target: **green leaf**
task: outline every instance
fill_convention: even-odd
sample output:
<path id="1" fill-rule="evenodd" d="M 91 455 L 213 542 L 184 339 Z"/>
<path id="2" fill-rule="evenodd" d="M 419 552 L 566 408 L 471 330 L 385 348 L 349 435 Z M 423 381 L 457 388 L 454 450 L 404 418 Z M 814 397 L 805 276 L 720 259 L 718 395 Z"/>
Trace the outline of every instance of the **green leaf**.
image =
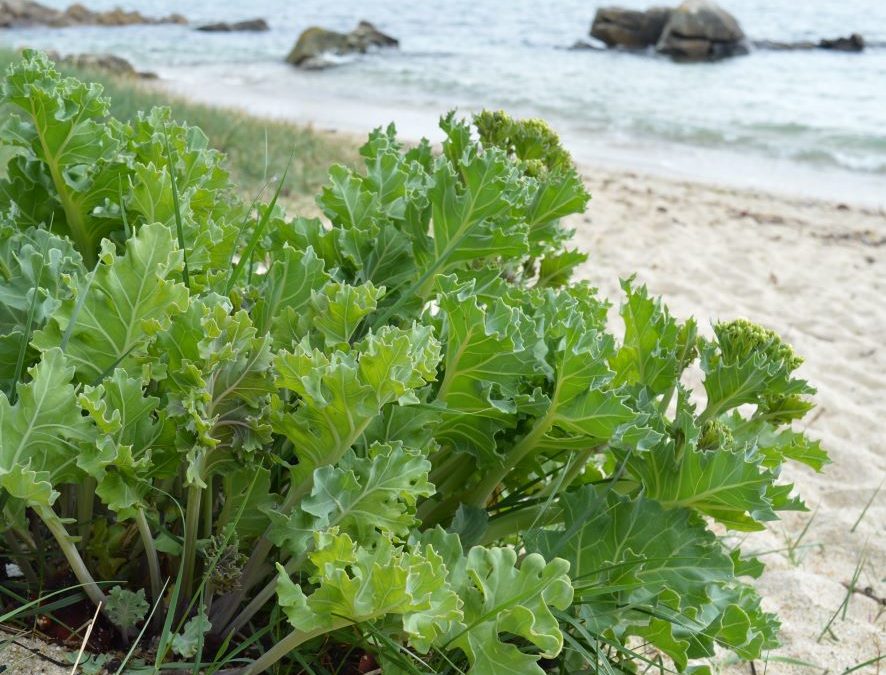
<path id="1" fill-rule="evenodd" d="M 516 424 L 516 398 L 521 391 L 521 385 L 540 369 L 533 349 L 535 344 L 534 327 L 525 313 L 502 298 L 489 305 L 482 303 L 476 295 L 474 281 L 458 285 L 452 277 L 446 277 L 439 280 L 440 300 L 445 334 L 444 374 L 435 399 L 446 406 L 441 424 L 434 434 L 439 441 L 477 453 L 480 458 L 488 462 L 495 457 L 497 433 Z"/>
<path id="2" fill-rule="evenodd" d="M 442 558 L 430 546 L 420 550 L 407 550 L 393 546 L 388 538 L 380 538 L 371 550 L 358 546 L 346 535 L 331 533 L 317 533 L 315 550 L 310 557 L 316 571 L 311 579 L 317 588 L 307 597 L 299 586 L 293 583 L 278 563 L 278 601 L 293 626 L 304 633 L 333 629 L 347 623 L 357 624 L 398 617 L 401 628 L 407 638 L 419 651 L 426 652 L 461 616 L 458 597 L 449 586 Z"/>
<path id="3" fill-rule="evenodd" d="M 11 104 L 23 117 L 14 115 L 3 131 L 3 140 L 27 150 L 27 155 L 15 159 L 18 166 L 15 176 L 20 183 L 35 174 L 23 166 L 32 161 L 40 162 L 51 179 L 52 189 L 48 193 L 53 228 L 70 236 L 89 265 L 96 259 L 101 239 L 123 227 L 116 202 L 127 165 L 117 157 L 123 142 L 122 126 L 114 120 L 107 121 L 109 104 L 98 84 L 86 85 L 72 78 L 62 78 L 45 55 L 27 50 L 22 60 L 12 66 L 0 90 L 3 103 Z M 17 198 L 8 188 L 0 192 Z"/>
<path id="4" fill-rule="evenodd" d="M 87 296 L 78 311 L 76 296 L 63 302 L 46 327 L 35 335 L 34 344 L 41 352 L 59 346 L 65 333 L 70 335 L 65 352 L 81 381 L 94 385 L 118 366 L 135 375 L 138 361 L 144 357 L 147 347 L 158 333 L 168 327 L 171 317 L 187 309 L 188 293 L 182 284 L 172 280 L 181 269 L 181 254 L 175 247 L 172 233 L 164 225 L 144 225 L 135 236 L 127 240 L 124 256 L 115 256 L 111 246 L 104 247 L 92 284 L 87 287 L 85 280 L 75 287 L 75 293 L 85 292 Z"/>
<path id="5" fill-rule="evenodd" d="M 359 438 L 385 406 L 393 403 L 408 404 L 417 402 L 414 392 L 436 376 L 436 365 L 439 358 L 439 346 L 430 327 L 416 326 L 408 330 L 387 327 L 369 335 L 349 352 L 337 350 L 329 354 L 311 348 L 307 342 L 301 343 L 291 352 L 278 352 L 275 363 L 278 374 L 278 385 L 299 395 L 297 407 L 290 412 L 284 408 L 281 401 L 276 402 L 275 429 L 289 438 L 297 449 L 302 475 L 318 467 L 336 463 Z"/>
<path id="6" fill-rule="evenodd" d="M 662 443 L 649 451 L 629 458 L 629 468 L 641 481 L 649 497 L 659 501 L 668 508 L 689 507 L 714 518 L 730 528 L 750 531 L 762 529 L 762 522 L 775 520 L 772 487 L 776 476 L 762 466 L 762 457 L 753 451 L 736 448 L 722 448 L 715 451 L 707 451 L 690 448 L 685 449 L 680 460 L 676 459 L 673 444 Z"/>
<path id="7" fill-rule="evenodd" d="M 269 400 L 276 389 L 271 371 L 273 359 L 268 336 L 259 337 L 246 312 L 242 310 L 232 314 L 228 301 L 217 296 L 207 296 L 205 300 L 193 301 L 187 311 L 174 319 L 169 330 L 162 334 L 157 345 L 168 359 L 169 375 L 163 386 L 170 399 L 168 409 L 170 416 L 181 422 L 180 432 L 189 434 L 183 444 L 188 458 L 187 480 L 202 487 L 208 474 L 219 471 L 237 455 L 257 452 L 270 442 L 271 434 Z"/>
<path id="8" fill-rule="evenodd" d="M 543 670 L 536 664 L 540 657 L 555 658 L 562 648 L 563 639 L 558 623 L 549 608 L 566 609 L 572 603 L 573 589 L 568 576 L 569 563 L 559 557 L 547 562 L 540 555 L 532 553 L 524 557 L 518 568 L 516 552 L 510 548 L 491 548 L 473 547 L 461 566 L 450 572 L 453 585 L 464 602 L 464 627 L 454 629 L 447 644 L 464 651 L 471 665 L 468 675 L 495 675 L 509 673 L 543 674 Z M 502 639 L 507 634 L 519 636 L 535 646 L 539 651 L 538 655 L 523 652 L 515 645 Z"/>
<path id="9" fill-rule="evenodd" d="M 125 631 L 133 628 L 144 620 L 150 607 L 145 598 L 145 591 L 141 588 L 134 592 L 124 589 L 120 585 L 112 587 L 107 596 L 108 601 L 105 608 L 108 616 L 115 625 Z"/>
<path id="10" fill-rule="evenodd" d="M 699 516 L 687 508 L 665 509 L 654 500 L 643 497 L 627 498 L 605 488 L 587 486 L 560 499 L 564 514 L 563 529 L 532 533 L 529 546 L 547 556 L 562 556 L 569 560 L 577 596 L 581 601 L 579 615 L 584 626 L 594 635 L 612 630 L 620 641 L 631 635 L 638 635 L 666 653 L 683 670 L 688 660 L 708 653 L 712 639 L 757 657 L 761 646 L 775 639 L 769 616 L 759 611 L 758 598 L 737 579 L 733 559 Z M 732 624 L 735 618 L 743 615 L 746 620 L 742 626 Z"/>
<path id="11" fill-rule="evenodd" d="M 77 400 L 94 421 L 99 433 L 97 441 L 94 445 L 84 447 L 77 459 L 78 466 L 97 480 L 96 492 L 105 504 L 122 518 L 132 517 L 137 509 L 144 508 L 154 478 L 176 476 L 178 467 L 178 456 L 173 447 L 174 431 L 163 412 L 158 410 L 160 398 L 144 395 L 142 380 L 128 377 L 123 370 L 118 369 L 98 387 L 86 387 Z"/>
<path id="12" fill-rule="evenodd" d="M 811 439 L 804 433 L 789 429 L 777 429 L 775 425 L 763 419 L 744 420 L 736 411 L 724 418 L 726 424 L 731 431 L 735 442 L 740 445 L 744 444 L 757 448 L 764 457 L 763 465 L 772 469 L 779 467 L 787 460 L 793 460 L 804 464 L 820 472 L 830 461 L 827 453 L 821 446 L 820 442 Z"/>
<path id="13" fill-rule="evenodd" d="M 31 381 L 17 385 L 18 401 L 12 406 L 6 395 L 0 391 L 0 485 L 15 498 L 23 500 L 30 505 L 51 506 L 59 494 L 55 488 L 63 483 L 78 481 L 81 477 L 76 462 L 81 444 L 87 444 L 94 439 L 94 432 L 88 420 L 81 415 L 71 382 L 74 371 L 60 350 L 52 349 L 45 352 L 41 361 L 29 370 Z"/>
<path id="14" fill-rule="evenodd" d="M 323 336 L 328 347 L 346 347 L 364 318 L 376 309 L 377 302 L 384 293 L 384 287 L 378 288 L 368 282 L 357 287 L 345 284 L 329 283 L 323 289 L 312 294 L 311 305 L 314 326 Z"/>
<path id="15" fill-rule="evenodd" d="M 175 635 L 172 641 L 172 650 L 181 657 L 188 659 L 195 657 L 203 644 L 205 635 L 211 628 L 211 624 L 205 613 L 205 607 L 201 606 L 200 611 L 186 623 L 182 632 Z"/>
<path id="16" fill-rule="evenodd" d="M 627 298 L 620 311 L 625 325 L 623 344 L 611 361 L 611 366 L 617 374 L 616 383 L 638 384 L 648 388 L 653 395 L 661 394 L 673 386 L 678 375 L 678 325 L 660 302 L 649 297 L 645 285 L 635 290 L 631 278 L 621 282 Z"/>
<path id="17" fill-rule="evenodd" d="M 702 415 L 703 420 L 709 420 L 743 404 L 754 404 L 767 408 L 773 406 L 778 407 L 786 400 L 815 392 L 805 381 L 794 379 L 791 374 L 803 362 L 774 332 L 742 319 L 731 322 L 716 324 L 714 328 L 717 338 L 716 343 L 707 343 L 702 351 L 701 365 L 705 373 L 704 386 L 707 397 L 707 406 Z"/>
<path id="18" fill-rule="evenodd" d="M 516 177 L 513 166 L 502 152 L 492 149 L 482 153 L 471 148 L 458 158 L 457 169 L 447 163 L 440 163 L 434 174 L 434 184 L 428 194 L 431 203 L 433 244 L 431 263 L 427 268 L 443 274 L 486 258 L 518 258 L 528 252 L 528 226 L 515 215 L 518 200 L 526 198 L 524 190 Z"/>
<path id="19" fill-rule="evenodd" d="M 286 547 L 295 555 L 302 555 L 312 543 L 313 533 L 335 527 L 361 545 L 370 546 L 379 532 L 405 540 L 415 522 L 415 505 L 420 498 L 430 496 L 434 491 L 426 477 L 432 465 L 421 454 L 407 449 L 399 444 L 376 444 L 370 447 L 366 457 L 357 457 L 352 450 L 347 452 L 336 466 L 326 466 L 315 469 L 311 494 L 302 500 L 299 511 L 284 519 L 276 513 L 270 514 L 277 524 L 270 536 L 276 545 Z"/>
<path id="20" fill-rule="evenodd" d="M 332 280 L 325 271 L 323 261 L 317 258 L 313 248 L 309 247 L 302 252 L 286 245 L 277 254 L 260 288 L 260 295 L 253 314 L 256 327 L 260 333 L 270 333 L 276 347 L 289 348 L 305 336 L 310 326 L 305 316 L 314 292 L 322 289 Z"/>
<path id="21" fill-rule="evenodd" d="M 79 276 L 84 273 L 81 258 L 69 241 L 44 230 L 29 228 L 15 233 L 6 238 L 0 238 L 0 275 L 3 279 L 0 289 L 0 385 L 8 392 L 19 366 L 19 359 L 24 355 L 23 365 L 30 365 L 38 353 L 27 344 L 35 330 L 41 328 L 70 292 L 62 279 Z"/>

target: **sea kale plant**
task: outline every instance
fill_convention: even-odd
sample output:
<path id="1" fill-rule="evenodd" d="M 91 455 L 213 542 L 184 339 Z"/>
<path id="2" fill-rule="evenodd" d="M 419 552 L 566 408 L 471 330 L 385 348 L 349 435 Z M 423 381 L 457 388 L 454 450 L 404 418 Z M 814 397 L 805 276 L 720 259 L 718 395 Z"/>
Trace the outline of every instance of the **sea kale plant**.
<path id="1" fill-rule="evenodd" d="M 363 167 L 333 166 L 318 202 L 323 218 L 287 218 L 277 203 L 243 202 L 201 130 L 174 122 L 164 108 L 146 112 L 130 124 L 110 118 L 100 87 L 61 77 L 43 55 L 27 51 L 2 83 L 4 176 L 0 182 L 0 495 L 3 559 L 22 574 L 3 580 L 4 598 L 26 602 L 59 589 L 102 606 L 101 625 L 117 633 L 110 646 L 133 653 L 125 668 L 179 667 L 189 672 L 359 672 L 381 666 L 383 673 L 625 673 L 653 664 L 677 672 L 703 673 L 718 648 L 749 660 L 776 646 L 778 625 L 749 582 L 763 567 L 724 542 L 725 533 L 760 530 L 781 511 L 804 508 L 778 474 L 789 459 L 820 469 L 827 459 L 820 447 L 791 426 L 809 411 L 811 387 L 793 375 L 801 360 L 774 333 L 743 320 L 724 321 L 703 338 L 693 321 L 679 322 L 635 280 L 623 280 L 620 315 L 573 271 L 588 256 L 569 247 L 564 217 L 583 212 L 589 197 L 568 153 L 545 124 L 484 112 L 470 121 L 444 116 L 442 150 L 398 143 L 393 127 L 373 132 L 361 151 Z"/>

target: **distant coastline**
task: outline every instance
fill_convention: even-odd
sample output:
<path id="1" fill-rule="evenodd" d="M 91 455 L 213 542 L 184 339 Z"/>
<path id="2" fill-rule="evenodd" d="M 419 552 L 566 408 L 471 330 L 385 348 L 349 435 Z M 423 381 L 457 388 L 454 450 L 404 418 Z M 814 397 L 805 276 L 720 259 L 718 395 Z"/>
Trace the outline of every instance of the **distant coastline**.
<path id="1" fill-rule="evenodd" d="M 444 4 L 401 5 L 380 0 L 345 0 L 332 4 L 310 0 L 294 5 L 278 0 L 253 0 L 247 14 L 266 18 L 269 30 L 261 33 L 201 33 L 193 28 L 205 22 L 238 20 L 247 16 L 234 4 L 195 0 L 186 7 L 190 25 L 9 29 L 0 32 L 0 42 L 13 48 L 25 45 L 68 53 L 111 53 L 129 60 L 137 70 L 159 72 L 169 90 L 212 104 L 224 104 L 259 114 L 363 135 L 369 128 L 395 120 L 405 138 L 434 137 L 438 115 L 451 107 L 467 112 L 485 107 L 505 109 L 518 116 L 541 116 L 557 128 L 581 162 L 680 178 L 883 207 L 886 179 L 886 47 L 886 4 L 880 0 L 811 0 L 805 3 L 773 3 L 768 0 L 720 0 L 753 43 L 798 44 L 860 32 L 871 47 L 863 53 L 767 49 L 715 63 L 677 64 L 667 57 L 610 50 L 569 50 L 576 41 L 587 40 L 592 20 L 604 0 L 555 0 L 542 18 L 531 5 L 503 0 L 452 0 Z M 347 32 L 362 18 L 400 40 L 399 49 L 341 58 L 347 63 L 318 73 L 305 72 L 283 63 L 302 31 L 312 25 Z M 118 4 L 158 18 L 183 8 L 174 0 L 89 0 L 90 9 L 109 10 Z M 643 10 L 652 0 L 620 0 L 619 4 Z M 65 8 L 72 0 L 41 0 L 52 7 Z"/>

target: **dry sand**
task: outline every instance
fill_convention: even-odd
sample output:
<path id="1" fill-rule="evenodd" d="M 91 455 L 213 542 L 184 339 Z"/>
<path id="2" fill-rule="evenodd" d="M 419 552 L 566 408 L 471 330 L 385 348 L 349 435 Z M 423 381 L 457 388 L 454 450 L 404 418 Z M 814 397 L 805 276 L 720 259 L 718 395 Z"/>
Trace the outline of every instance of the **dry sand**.
<path id="1" fill-rule="evenodd" d="M 745 539 L 745 551 L 780 551 L 762 556 L 768 570 L 757 585 L 768 609 L 781 615 L 783 647 L 772 654 L 817 664 L 818 670 L 772 661 L 767 667 L 770 674 L 838 672 L 886 653 L 886 606 L 861 594 L 852 595 L 844 621 L 842 612 L 819 643 L 818 636 L 842 602 L 859 559 L 865 561 L 858 585 L 878 598 L 886 598 L 886 485 L 854 532 L 850 530 L 886 475 L 884 422 L 886 408 L 886 212 L 675 181 L 629 173 L 586 169 L 593 198 L 586 215 L 572 222 L 579 247 L 591 254 L 581 272 L 615 302 L 619 296 L 618 278 L 634 274 L 655 294 L 663 296 L 674 316 L 695 316 L 706 329 L 712 320 L 745 317 L 779 331 L 806 360 L 800 373 L 819 389 L 807 431 L 826 446 L 834 462 L 820 474 L 801 466 L 790 466 L 782 476 L 795 485 L 812 511 L 786 514 L 783 521 Z M 810 524 L 792 559 L 784 550 Z M 723 669 L 727 673 L 751 673 L 748 665 Z M 875 665 L 854 672 L 879 673 Z M 757 662 L 757 673 L 764 673 L 764 664 Z"/>
<path id="2" fill-rule="evenodd" d="M 886 652 L 886 614 L 882 605 L 860 593 L 852 596 L 844 619 L 839 615 L 820 642 L 818 636 L 841 604 L 859 559 L 865 562 L 858 585 L 878 598 L 886 598 L 886 537 L 886 488 L 878 495 L 854 533 L 851 528 L 886 475 L 883 426 L 886 407 L 886 212 L 710 186 L 611 170 L 587 169 L 593 199 L 586 215 L 573 221 L 577 245 L 591 254 L 581 273 L 598 285 L 603 295 L 618 302 L 618 278 L 635 273 L 654 293 L 662 296 L 677 317 L 696 316 L 704 328 L 706 321 L 744 316 L 779 331 L 806 359 L 801 373 L 818 388 L 818 406 L 807 431 L 826 445 L 834 462 L 821 474 L 792 465 L 783 477 L 794 482 L 813 512 L 786 515 L 783 521 L 744 541 L 745 551 L 779 551 L 762 556 L 769 568 L 758 584 L 767 608 L 781 615 L 783 647 L 771 655 L 816 663 L 818 670 L 772 660 L 767 666 L 758 661 L 756 673 L 775 675 L 837 673 Z M 0 646 L 0 664 L 10 666 L 6 673 L 62 673 L 70 671 L 38 660 L 26 650 Z M 791 558 L 785 550 L 809 524 L 808 531 Z M 750 667 L 722 665 L 722 673 L 750 673 Z M 854 672 L 879 673 L 875 665 Z"/>

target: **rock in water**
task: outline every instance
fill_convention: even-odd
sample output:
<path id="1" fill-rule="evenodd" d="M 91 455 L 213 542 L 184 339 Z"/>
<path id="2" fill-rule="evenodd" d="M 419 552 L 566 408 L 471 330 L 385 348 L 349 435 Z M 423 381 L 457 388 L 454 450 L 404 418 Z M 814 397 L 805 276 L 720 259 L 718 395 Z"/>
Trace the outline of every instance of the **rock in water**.
<path id="1" fill-rule="evenodd" d="M 368 47 L 398 47 L 400 42 L 396 39 L 378 30 L 374 25 L 367 21 L 361 20 L 358 25 L 349 35 L 350 40 L 356 43 L 361 52 L 365 52 Z"/>
<path id="2" fill-rule="evenodd" d="M 286 58 L 288 62 L 300 67 L 311 68 L 322 67 L 323 57 L 328 54 L 343 54 L 348 52 L 348 38 L 345 34 L 318 27 L 311 27 L 302 32 L 295 45 Z"/>
<path id="3" fill-rule="evenodd" d="M 270 30 L 268 23 L 262 18 L 252 19 L 233 23 L 223 22 L 219 22 L 198 26 L 196 30 L 204 32 L 264 32 Z"/>
<path id="4" fill-rule="evenodd" d="M 656 45 L 656 50 L 677 60 L 690 61 L 710 60 L 748 53 L 744 33 L 735 18 L 711 0 L 687 0 L 670 13 L 668 20 Z"/>
<path id="5" fill-rule="evenodd" d="M 305 69 L 315 69 L 327 67 L 333 63 L 324 57 L 331 55 L 340 56 L 353 53 L 366 53 L 370 47 L 395 47 L 399 45 L 398 40 L 378 30 L 369 22 L 361 21 L 355 29 L 349 33 L 341 33 L 318 27 L 310 27 L 301 34 L 286 59 L 290 63 Z"/>
<path id="6" fill-rule="evenodd" d="M 654 7 L 644 11 L 631 10 L 618 7 L 604 7 L 597 10 L 590 31 L 591 36 L 600 40 L 610 47 L 622 47 L 632 49 L 641 49 L 655 45 L 658 41 L 668 20 L 671 10 L 665 7 Z"/>
<path id="7" fill-rule="evenodd" d="M 818 44 L 819 48 L 839 51 L 860 52 L 864 50 L 865 46 L 864 38 L 859 33 L 854 33 L 847 37 L 841 37 L 834 39 L 822 39 Z"/>

